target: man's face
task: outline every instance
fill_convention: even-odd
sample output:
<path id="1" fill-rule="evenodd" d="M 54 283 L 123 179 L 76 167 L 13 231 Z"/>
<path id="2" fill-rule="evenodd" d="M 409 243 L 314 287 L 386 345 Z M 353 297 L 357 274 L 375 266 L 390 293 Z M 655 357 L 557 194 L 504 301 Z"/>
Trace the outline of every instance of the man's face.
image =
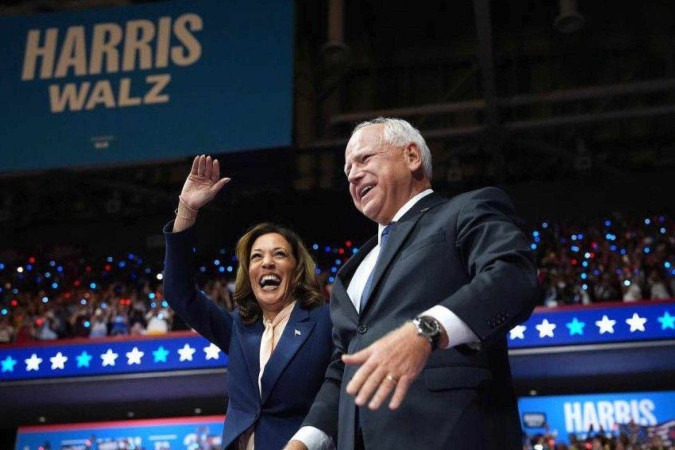
<path id="1" fill-rule="evenodd" d="M 385 143 L 383 139 L 384 125 L 378 124 L 368 126 L 357 131 L 352 137 L 347 145 L 345 155 L 345 173 L 348 179 L 350 194 L 357 209 L 368 218 L 380 224 L 389 224 L 396 213 L 413 195 L 413 179 L 411 163 L 406 147 L 395 147 Z"/>

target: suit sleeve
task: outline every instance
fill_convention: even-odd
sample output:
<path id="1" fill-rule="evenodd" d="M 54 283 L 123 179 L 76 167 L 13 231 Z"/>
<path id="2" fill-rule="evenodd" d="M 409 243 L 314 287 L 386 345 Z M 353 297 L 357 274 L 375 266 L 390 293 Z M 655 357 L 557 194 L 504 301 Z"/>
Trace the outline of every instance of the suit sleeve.
<path id="1" fill-rule="evenodd" d="M 194 245 L 196 240 L 194 226 L 180 232 L 172 233 L 173 221 L 164 227 L 164 234 L 166 245 L 165 264 L 163 277 L 165 298 L 173 310 L 187 323 L 201 335 L 216 345 L 226 353 L 228 353 L 232 331 L 233 319 L 230 313 L 221 309 L 202 292 L 196 288 L 194 273 L 195 257 Z"/>
<path id="2" fill-rule="evenodd" d="M 344 364 L 341 358 L 346 348 L 340 337 L 334 330 L 333 333 L 333 339 L 334 349 L 325 376 L 324 381 L 301 427 L 313 427 L 319 429 L 327 435 L 331 437 L 333 442 L 337 442 L 339 400 L 342 378 L 344 370 Z M 333 315 L 333 310 L 336 306 L 336 302 L 330 302 L 331 316 Z"/>
<path id="3" fill-rule="evenodd" d="M 539 291 L 536 276 L 536 267 L 528 239 L 517 223 L 514 207 L 506 194 L 497 188 L 486 188 L 466 194 L 459 206 L 455 244 L 463 260 L 471 281 L 440 303 L 456 314 L 474 332 L 484 345 L 502 337 L 515 325 L 527 319 L 533 310 Z"/>

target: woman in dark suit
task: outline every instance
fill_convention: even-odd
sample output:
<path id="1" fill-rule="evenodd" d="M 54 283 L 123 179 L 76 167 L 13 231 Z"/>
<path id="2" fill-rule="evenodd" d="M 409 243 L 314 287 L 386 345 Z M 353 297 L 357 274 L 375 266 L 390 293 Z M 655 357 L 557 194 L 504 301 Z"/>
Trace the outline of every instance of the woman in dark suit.
<path id="1" fill-rule="evenodd" d="M 281 449 L 298 429 L 323 381 L 324 373 L 332 352 L 331 321 L 315 273 L 315 264 L 298 236 L 287 228 L 265 223 L 255 226 L 239 240 L 236 251 L 239 262 L 234 297 L 237 307 L 233 313 L 225 312 L 194 286 L 194 269 L 195 223 L 198 210 L 209 202 L 230 179 L 220 177 L 219 162 L 206 156 L 199 156 L 194 159 L 191 171 L 181 193 L 175 221 L 165 226 L 166 252 L 164 278 L 164 291 L 167 300 L 176 313 L 200 334 L 221 348 L 229 357 L 227 385 L 229 400 L 223 436 L 222 449 Z"/>

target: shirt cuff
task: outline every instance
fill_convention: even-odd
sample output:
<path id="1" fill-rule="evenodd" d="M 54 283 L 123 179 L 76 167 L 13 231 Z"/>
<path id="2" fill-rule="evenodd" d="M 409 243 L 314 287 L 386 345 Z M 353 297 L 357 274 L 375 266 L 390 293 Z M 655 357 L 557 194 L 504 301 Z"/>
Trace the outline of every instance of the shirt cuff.
<path id="1" fill-rule="evenodd" d="M 331 437 L 319 429 L 311 426 L 302 426 L 290 440 L 297 440 L 303 443 L 310 450 L 334 450 L 335 448 Z"/>
<path id="2" fill-rule="evenodd" d="M 480 345 L 480 341 L 476 334 L 453 312 L 444 306 L 437 305 L 419 315 L 422 316 L 429 316 L 438 321 L 444 329 L 448 338 L 448 345 L 441 349 L 446 349 L 464 344 L 476 345 Z"/>

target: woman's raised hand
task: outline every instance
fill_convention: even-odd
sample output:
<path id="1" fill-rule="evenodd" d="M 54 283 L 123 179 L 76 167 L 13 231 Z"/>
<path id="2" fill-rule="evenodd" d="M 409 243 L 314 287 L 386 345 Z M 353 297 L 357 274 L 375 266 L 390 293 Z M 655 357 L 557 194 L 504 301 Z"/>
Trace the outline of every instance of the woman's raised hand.
<path id="1" fill-rule="evenodd" d="M 202 155 L 194 158 L 191 170 L 186 180 L 180 195 L 180 199 L 191 209 L 196 211 L 212 200 L 216 195 L 231 179 L 226 177 L 220 179 L 220 169 L 218 159 L 213 159 L 209 156 Z"/>

